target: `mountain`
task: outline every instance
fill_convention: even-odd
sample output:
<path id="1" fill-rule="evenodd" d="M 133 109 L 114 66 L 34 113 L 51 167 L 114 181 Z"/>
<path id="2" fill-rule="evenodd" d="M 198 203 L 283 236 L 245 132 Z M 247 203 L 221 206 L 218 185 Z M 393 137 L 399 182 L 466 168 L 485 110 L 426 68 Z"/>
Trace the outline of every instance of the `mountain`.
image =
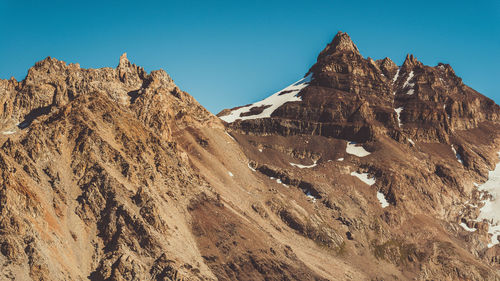
<path id="1" fill-rule="evenodd" d="M 387 57 L 381 60 L 365 59 L 346 33 L 339 32 L 319 55 L 317 61 L 306 74 L 305 78 L 264 100 L 247 106 L 222 111 L 218 116 L 224 121 L 251 160 L 255 169 L 286 184 L 297 186 L 307 195 L 312 194 L 315 211 L 329 227 L 340 234 L 345 233 L 344 246 L 349 257 L 363 260 L 362 268 L 371 268 L 365 257 L 373 258 L 374 269 L 378 266 L 389 268 L 383 261 L 397 268 L 398 274 L 385 270 L 393 279 L 482 280 L 498 280 L 499 264 L 498 237 L 499 216 L 489 217 L 487 221 L 478 219 L 480 211 L 488 203 L 478 183 L 485 182 L 498 161 L 500 108 L 494 102 L 465 85 L 449 65 L 425 66 L 412 55 L 407 56 L 402 66 L 398 66 Z M 500 182 L 496 180 L 495 185 L 499 192 Z M 290 204 L 287 209 L 294 209 Z"/>
<path id="2" fill-rule="evenodd" d="M 161 70 L 148 73 L 122 55 L 116 68 L 84 69 L 49 57 L 32 67 L 23 81 L 0 80 L 0 207 L 0 280 L 500 280 L 499 221 L 495 209 L 498 152 L 500 148 L 499 105 L 463 84 L 449 65 L 425 66 L 410 54 L 400 68 L 387 58 L 381 60 L 365 59 L 347 34 L 339 32 L 302 79 L 264 100 L 251 105 L 224 110 L 215 117 L 189 95 L 178 88 L 168 74 Z"/>

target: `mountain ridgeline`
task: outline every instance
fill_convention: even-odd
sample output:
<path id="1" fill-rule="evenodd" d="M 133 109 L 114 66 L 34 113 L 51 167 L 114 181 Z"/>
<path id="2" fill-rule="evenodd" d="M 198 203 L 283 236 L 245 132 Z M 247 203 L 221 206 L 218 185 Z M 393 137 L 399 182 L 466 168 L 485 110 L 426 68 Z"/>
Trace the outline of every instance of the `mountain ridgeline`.
<path id="1" fill-rule="evenodd" d="M 49 57 L 32 67 L 23 81 L 0 79 L 0 280 L 500 280 L 500 220 L 489 208 L 497 203 L 492 183 L 500 149 L 500 107 L 491 100 L 465 85 L 449 65 L 425 66 L 410 54 L 400 67 L 388 58 L 377 60 L 364 57 L 346 33 L 339 32 L 319 55 L 317 61 L 299 81 L 259 102 L 223 111 L 215 117 L 189 95 L 178 88 L 168 74 L 161 70 L 148 73 L 122 55 L 116 68 L 87 69 Z"/>

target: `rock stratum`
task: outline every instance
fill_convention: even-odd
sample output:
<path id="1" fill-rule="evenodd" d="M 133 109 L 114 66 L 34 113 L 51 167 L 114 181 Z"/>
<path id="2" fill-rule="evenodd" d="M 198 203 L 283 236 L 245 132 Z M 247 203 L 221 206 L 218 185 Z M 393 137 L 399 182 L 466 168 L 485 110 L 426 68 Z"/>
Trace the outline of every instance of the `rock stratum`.
<path id="1" fill-rule="evenodd" d="M 32 67 L 23 81 L 0 79 L 0 280 L 500 280 L 500 251 L 495 218 L 485 217 L 484 207 L 496 198 L 480 187 L 490 181 L 500 150 L 500 108 L 491 100 L 465 85 L 449 65 L 425 66 L 410 54 L 401 67 L 387 58 L 380 60 L 364 58 L 347 34 L 339 32 L 318 57 L 317 63 L 296 83 L 260 102 L 212 115 L 188 94 L 179 89 L 163 70 L 148 72 L 130 62 L 124 53 L 116 68 L 84 69 L 49 57 Z"/>

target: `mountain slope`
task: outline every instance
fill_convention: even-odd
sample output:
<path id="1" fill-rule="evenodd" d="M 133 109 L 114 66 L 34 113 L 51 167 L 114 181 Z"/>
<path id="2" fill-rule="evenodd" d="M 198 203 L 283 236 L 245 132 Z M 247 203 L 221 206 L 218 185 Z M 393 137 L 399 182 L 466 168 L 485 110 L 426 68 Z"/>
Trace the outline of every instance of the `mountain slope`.
<path id="1" fill-rule="evenodd" d="M 243 108 L 222 111 L 218 116 L 225 121 L 258 171 L 287 184 L 296 180 L 309 183 L 303 193 L 315 196 L 313 203 L 317 211 L 340 222 L 334 229 L 345 229 L 348 252 L 387 261 L 401 269 L 406 278 L 426 279 L 431 277 L 443 280 L 469 279 L 476 280 L 499 278 L 483 275 L 491 265 L 491 275 L 499 269 L 498 245 L 495 228 L 499 221 L 482 221 L 478 215 L 487 195 L 478 189 L 477 184 L 485 181 L 498 160 L 499 142 L 499 105 L 463 84 L 449 65 L 425 66 L 412 55 L 408 55 L 402 66 L 398 67 L 388 58 L 376 61 L 363 58 L 347 34 L 339 32 L 328 46 L 319 54 L 317 62 L 305 76 L 311 81 L 266 116 L 260 116 L 258 109 L 268 106 L 266 100 Z M 288 94 L 286 89 L 278 93 Z"/>
<path id="2" fill-rule="evenodd" d="M 490 100 L 464 85 L 448 65 L 427 68 L 410 55 L 400 68 L 388 59 L 377 61 L 363 58 L 347 34 L 339 33 L 321 54 L 304 79 L 260 103 L 222 112 L 220 119 L 207 111 L 186 93 L 180 90 L 163 70 L 147 73 L 122 55 L 116 68 L 86 69 L 51 58 L 36 63 L 22 82 L 0 79 L 0 280 L 446 280 L 499 280 L 499 247 L 490 233 L 495 222 L 480 221 L 481 207 L 488 199 L 487 193 L 473 184 L 487 181 L 488 171 L 494 169 L 500 147 L 499 108 Z"/>
<path id="3" fill-rule="evenodd" d="M 2 81 L 3 118 L 0 138 L 1 188 L 0 234 L 2 279 L 41 280 L 168 280 L 301 279 L 325 280 L 330 276 L 350 271 L 353 276 L 362 274 L 336 258 L 325 263 L 326 255 L 317 256 L 307 240 L 292 246 L 285 244 L 301 238 L 290 230 L 279 230 L 279 225 L 262 219 L 253 209 L 261 203 L 259 192 L 266 186 L 248 167 L 248 161 L 233 138 L 227 134 L 222 123 L 202 107 L 191 97 L 178 89 L 165 72 L 157 71 L 148 74 L 122 56 L 116 69 L 82 69 L 75 65 L 48 58 L 32 67 L 24 81 Z M 319 266 L 328 263 L 335 265 L 325 270 Z"/>

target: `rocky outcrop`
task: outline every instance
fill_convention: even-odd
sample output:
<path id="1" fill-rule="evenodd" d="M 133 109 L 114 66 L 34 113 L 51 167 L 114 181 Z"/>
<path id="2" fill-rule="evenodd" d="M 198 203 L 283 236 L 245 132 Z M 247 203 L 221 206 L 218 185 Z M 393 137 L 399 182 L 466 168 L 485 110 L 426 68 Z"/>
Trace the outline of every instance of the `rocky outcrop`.
<path id="1" fill-rule="evenodd" d="M 350 134 L 343 131 L 350 131 L 368 130 L 363 135 L 364 141 L 373 140 L 378 135 L 387 135 L 398 141 L 410 138 L 416 141 L 431 141 L 448 142 L 453 131 L 476 128 L 483 121 L 499 121 L 500 109 L 494 102 L 466 86 L 449 65 L 440 64 L 435 67 L 425 66 L 412 55 L 407 56 L 402 66 L 398 67 L 388 58 L 378 61 L 363 58 L 356 46 L 346 33 L 339 32 L 328 46 L 319 54 L 316 64 L 311 67 L 308 74 L 312 74 L 313 79 L 308 86 L 300 92 L 302 102 L 289 102 L 274 111 L 271 118 L 256 121 L 248 120 L 231 123 L 231 127 L 247 133 L 269 134 L 268 129 L 286 134 L 315 134 L 329 137 L 333 136 L 347 139 Z M 399 115 L 394 109 L 402 109 Z M 224 116 L 227 111 L 218 115 Z"/>
<path id="2" fill-rule="evenodd" d="M 50 58 L 36 64 L 22 82 L 2 80 L 0 96 L 3 102 L 0 162 L 2 166 L 0 182 L 1 189 L 0 234 L 2 279 L 45 280 L 150 280 L 210 280 L 223 277 L 217 268 L 224 268 L 229 277 L 239 272 L 225 260 L 210 262 L 204 258 L 204 251 L 197 249 L 200 242 L 205 246 L 219 243 L 223 237 L 206 241 L 201 237 L 191 234 L 199 219 L 206 220 L 228 210 L 220 200 L 208 202 L 217 206 L 213 214 L 197 214 L 190 203 L 201 194 L 221 198 L 214 186 L 203 178 L 211 175 L 200 173 L 190 158 L 200 156 L 193 149 L 217 145 L 196 128 L 209 128 L 212 135 L 226 136 L 221 122 L 197 103 L 193 98 L 178 88 L 163 70 L 147 73 L 141 68 L 130 63 L 124 53 L 117 68 L 87 69 Z M 274 271 L 278 280 L 283 274 L 308 279 L 312 276 L 321 279 L 298 259 L 257 252 L 253 240 L 263 241 L 258 247 L 270 244 L 281 247 L 279 242 L 263 233 L 258 237 L 247 237 L 249 245 L 246 249 L 257 253 L 244 254 L 245 260 L 237 261 L 251 277 L 270 275 Z M 236 216 L 232 221 L 246 227 Z M 264 268 L 268 262 L 275 263 L 272 268 Z M 243 252 L 238 246 L 235 251 Z"/>
<path id="3" fill-rule="evenodd" d="M 4 280 L 430 280 L 499 280 L 498 245 L 491 247 L 490 222 L 477 220 L 482 199 L 491 195 L 479 190 L 474 183 L 484 182 L 498 160 L 495 154 L 500 148 L 499 107 L 490 100 L 464 85 L 449 65 L 425 66 L 410 54 L 400 68 L 387 58 L 381 60 L 365 59 L 346 33 L 339 33 L 320 55 L 306 77 L 284 91 L 276 93 L 280 104 L 241 107 L 240 120 L 227 123 L 208 112 L 192 97 L 178 88 L 168 74 L 161 70 L 148 73 L 122 55 L 116 68 L 86 69 L 51 58 L 36 63 L 23 81 L 0 79 L 0 279 Z M 220 115 L 232 114 L 235 110 L 225 110 Z"/>
<path id="4" fill-rule="evenodd" d="M 277 108 L 268 118 L 247 118 L 252 112 L 243 112 L 246 118 L 242 121 L 235 117 L 227 125 L 252 161 L 252 167 L 267 177 L 292 186 L 290 178 L 312 184 L 311 188 L 316 194 L 304 192 L 311 197 L 318 214 L 335 218 L 341 223 L 332 229 L 345 233 L 345 251 L 362 255 L 360 248 L 370 249 L 368 255 L 396 266 L 407 279 L 425 280 L 431 277 L 444 280 L 469 280 L 498 279 L 492 251 L 486 246 L 489 240 L 488 223 L 476 222 L 482 198 L 474 183 L 484 181 L 497 162 L 497 153 L 500 149 L 500 107 L 491 100 L 465 85 L 449 65 L 426 66 L 409 53 L 401 67 L 388 58 L 376 61 L 362 56 L 347 34 L 339 32 L 319 55 L 317 61 L 305 76 L 312 75 L 312 81 L 296 95 L 301 99 L 294 99 Z M 303 219 L 291 212 L 281 214 L 292 228 L 298 229 L 305 236 Z M 223 119 L 235 109 L 218 113 Z M 470 223 L 470 229 L 460 227 L 459 222 Z M 483 229 L 471 232 L 473 226 Z M 357 149 L 352 141 L 359 143 Z"/>

